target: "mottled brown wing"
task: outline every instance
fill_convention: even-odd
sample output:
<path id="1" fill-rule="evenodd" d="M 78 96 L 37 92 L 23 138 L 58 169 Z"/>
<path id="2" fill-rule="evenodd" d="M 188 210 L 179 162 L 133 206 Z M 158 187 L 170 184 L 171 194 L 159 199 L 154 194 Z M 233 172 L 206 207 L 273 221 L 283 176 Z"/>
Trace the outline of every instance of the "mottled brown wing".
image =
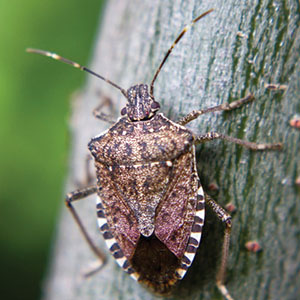
<path id="1" fill-rule="evenodd" d="M 194 151 L 194 146 L 191 151 L 182 155 L 173 161 L 173 178 L 169 185 L 168 190 L 164 198 L 158 207 L 156 212 L 155 227 L 155 234 L 168 248 L 171 251 L 179 258 L 182 258 L 185 251 L 192 228 L 196 211 L 197 200 L 198 178 L 195 164 Z"/>
<path id="2" fill-rule="evenodd" d="M 89 148 L 95 159 L 98 182 L 102 189 L 98 194 L 102 200 L 109 228 L 127 258 L 132 256 L 136 245 L 141 234 L 146 237 L 150 236 L 157 225 L 157 235 L 162 242 L 166 241 L 168 247 L 176 255 L 181 255 L 186 244 L 186 235 L 191 229 L 195 203 L 191 189 L 194 190 L 193 184 L 197 185 L 197 180 L 192 180 L 196 175 L 193 152 L 190 151 L 193 140 L 193 135 L 189 130 L 169 120 L 159 113 L 152 119 L 141 122 L 130 122 L 126 117 L 122 118 L 105 133 L 93 139 L 89 144 Z M 168 236 L 171 228 L 172 236 Z M 180 227 L 187 225 L 186 229 Z M 182 193 L 189 197 L 183 197 Z M 155 213 L 160 210 L 160 214 Z M 180 241 L 181 236 L 184 240 Z"/>
<path id="3" fill-rule="evenodd" d="M 130 258 L 133 254 L 136 247 L 137 242 L 140 236 L 138 229 L 138 225 L 132 211 L 124 201 L 120 192 L 116 186 L 114 182 L 113 173 L 109 168 L 100 163 L 96 162 L 97 172 L 101 189 L 99 193 L 104 210 L 107 221 L 110 231 L 120 247 L 127 258 Z"/>

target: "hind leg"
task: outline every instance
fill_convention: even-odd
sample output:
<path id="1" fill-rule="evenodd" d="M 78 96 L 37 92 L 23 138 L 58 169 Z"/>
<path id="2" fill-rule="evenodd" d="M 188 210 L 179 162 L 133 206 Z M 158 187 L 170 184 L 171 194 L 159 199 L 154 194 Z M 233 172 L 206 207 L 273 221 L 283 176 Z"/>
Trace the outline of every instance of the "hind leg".
<path id="1" fill-rule="evenodd" d="M 206 202 L 212 209 L 217 216 L 225 225 L 224 237 L 222 249 L 222 253 L 220 265 L 219 269 L 216 276 L 216 284 L 218 288 L 224 297 L 228 300 L 233 300 L 233 299 L 229 293 L 224 283 L 225 279 L 226 269 L 229 251 L 230 238 L 231 230 L 231 216 L 217 203 L 212 199 L 209 195 L 205 194 L 205 200 Z"/>

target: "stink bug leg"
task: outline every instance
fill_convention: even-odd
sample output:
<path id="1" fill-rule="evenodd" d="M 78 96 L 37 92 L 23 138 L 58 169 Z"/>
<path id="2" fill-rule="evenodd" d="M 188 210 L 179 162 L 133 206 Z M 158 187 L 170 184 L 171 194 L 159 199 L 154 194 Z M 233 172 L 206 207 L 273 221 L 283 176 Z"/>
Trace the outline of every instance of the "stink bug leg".
<path id="1" fill-rule="evenodd" d="M 111 112 L 112 110 L 113 112 L 113 106 L 111 98 L 107 96 L 103 95 L 102 96 L 100 92 L 99 94 L 102 99 L 101 103 L 93 110 L 93 114 L 96 118 L 106 122 L 110 124 L 113 124 L 117 122 L 115 121 L 112 115 L 109 115 L 101 111 L 104 106 L 108 106 Z"/>
<path id="2" fill-rule="evenodd" d="M 94 243 L 90 237 L 81 221 L 72 203 L 75 201 L 81 200 L 86 198 L 91 195 L 96 193 L 98 188 L 96 185 L 84 188 L 83 188 L 73 192 L 67 194 L 65 199 L 65 203 L 67 207 L 71 213 L 80 229 L 80 230 L 91 249 L 94 253 L 99 259 L 100 264 L 100 268 L 105 262 L 105 256 L 102 252 Z M 95 272 L 92 271 L 91 274 L 85 274 L 88 276 Z"/>
<path id="3" fill-rule="evenodd" d="M 220 266 L 217 274 L 216 279 L 217 286 L 223 295 L 227 300 L 233 300 L 224 284 L 225 275 L 226 271 L 226 267 L 228 258 L 229 250 L 230 239 L 231 229 L 231 216 L 217 203 L 207 194 L 205 194 L 205 201 L 213 210 L 219 219 L 223 222 L 224 222 L 226 227 L 224 233 L 224 239 L 222 249 L 222 254 Z"/>
<path id="4" fill-rule="evenodd" d="M 177 123 L 181 125 L 185 125 L 193 120 L 197 118 L 201 115 L 209 112 L 222 111 L 229 111 L 255 100 L 254 95 L 250 94 L 245 97 L 231 103 L 226 103 L 213 107 L 212 107 L 205 109 L 199 110 L 195 110 L 185 116 L 178 121 Z"/>

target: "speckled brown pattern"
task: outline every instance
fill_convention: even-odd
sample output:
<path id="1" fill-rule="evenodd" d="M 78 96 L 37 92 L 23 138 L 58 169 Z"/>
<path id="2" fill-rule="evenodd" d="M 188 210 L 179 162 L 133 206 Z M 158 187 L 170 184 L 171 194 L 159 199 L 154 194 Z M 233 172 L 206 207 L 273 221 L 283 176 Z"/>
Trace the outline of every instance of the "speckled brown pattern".
<path id="1" fill-rule="evenodd" d="M 194 135 L 187 129 L 171 121 L 160 114 L 156 114 L 152 119 L 132 122 L 128 117 L 123 117 L 104 134 L 93 139 L 89 144 L 89 148 L 95 159 L 95 164 L 97 171 L 98 184 L 101 188 L 98 193 L 102 203 L 109 230 L 126 258 L 138 273 L 140 281 L 157 282 L 166 289 L 170 280 L 174 282 L 178 279 L 175 272 L 184 256 L 194 221 L 197 203 L 198 178 L 195 165 L 194 146 Z M 142 267 L 154 262 L 158 262 L 154 268 Z M 150 244 L 153 249 L 146 252 L 138 249 L 146 249 Z M 156 255 L 160 252 L 162 256 Z M 144 270 L 148 270 L 146 275 Z"/>

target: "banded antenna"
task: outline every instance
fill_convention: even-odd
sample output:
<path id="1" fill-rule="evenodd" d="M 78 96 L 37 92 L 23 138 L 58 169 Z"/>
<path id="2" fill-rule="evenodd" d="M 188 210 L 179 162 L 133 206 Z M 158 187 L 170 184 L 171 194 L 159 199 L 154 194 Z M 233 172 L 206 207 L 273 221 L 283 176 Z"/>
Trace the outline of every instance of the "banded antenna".
<path id="1" fill-rule="evenodd" d="M 87 72 L 99 78 L 113 86 L 121 91 L 123 95 L 127 98 L 127 94 L 126 90 L 120 87 L 120 86 L 106 78 L 98 74 L 84 66 L 81 65 L 76 62 L 74 62 L 55 53 L 38 49 L 27 48 L 26 51 L 30 53 L 34 53 L 46 56 L 56 60 L 61 61 L 74 67 Z"/>
<path id="2" fill-rule="evenodd" d="M 154 98 L 153 94 L 154 88 L 154 83 L 159 73 L 170 54 L 175 46 L 189 29 L 197 22 L 201 19 L 208 14 L 214 10 L 212 9 L 210 9 L 199 16 L 193 20 L 192 21 L 189 25 L 185 26 L 174 42 L 169 49 L 161 63 L 158 68 L 152 80 L 150 88 L 150 95 Z"/>
<path id="3" fill-rule="evenodd" d="M 113 86 L 121 91 L 123 95 L 127 98 L 127 91 L 115 83 L 108 79 L 98 74 L 91 70 L 86 67 L 79 64 L 61 56 L 53 52 L 46 51 L 38 49 L 28 48 L 25 50 L 30 53 L 34 53 L 46 56 L 56 60 L 61 61 L 74 67 L 87 72 L 99 78 Z M 150 94 L 152 98 L 154 98 L 153 94 L 154 88 L 154 83 L 164 64 L 175 46 L 181 39 L 188 30 L 197 22 L 201 19 L 208 14 L 214 10 L 210 9 L 199 16 L 192 21 L 189 25 L 185 26 L 174 42 L 169 49 L 161 63 L 158 68 L 152 80 L 150 87 Z"/>

